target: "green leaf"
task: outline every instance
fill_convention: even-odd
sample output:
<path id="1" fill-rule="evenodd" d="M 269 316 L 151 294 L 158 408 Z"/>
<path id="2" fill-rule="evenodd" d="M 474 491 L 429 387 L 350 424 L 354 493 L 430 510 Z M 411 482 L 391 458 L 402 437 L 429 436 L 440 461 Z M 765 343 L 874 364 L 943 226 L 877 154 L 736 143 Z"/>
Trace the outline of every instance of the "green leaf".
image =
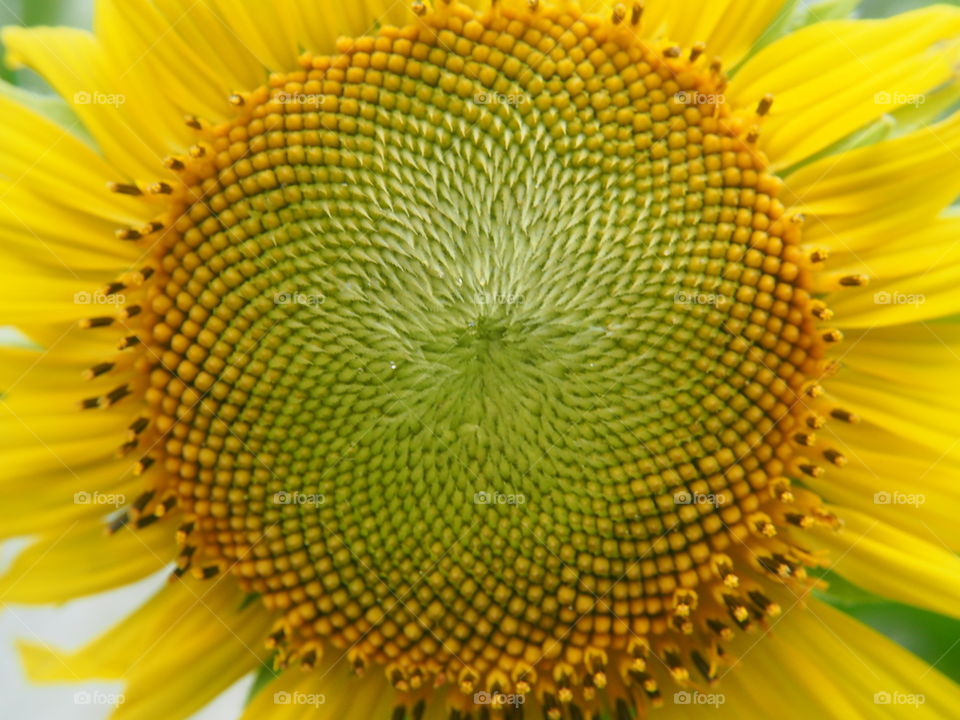
<path id="1" fill-rule="evenodd" d="M 259 692 L 274 679 L 279 677 L 280 673 L 273 670 L 273 660 L 271 658 L 261 664 L 255 672 L 254 680 L 249 690 L 246 698 L 245 705 L 250 703 Z"/>
<path id="2" fill-rule="evenodd" d="M 0 81 L 0 95 L 8 98 L 48 119 L 62 127 L 90 146 L 96 148 L 95 142 L 89 134 L 78 117 L 64 100 L 58 96 L 39 93 L 16 86 L 4 81 Z"/>

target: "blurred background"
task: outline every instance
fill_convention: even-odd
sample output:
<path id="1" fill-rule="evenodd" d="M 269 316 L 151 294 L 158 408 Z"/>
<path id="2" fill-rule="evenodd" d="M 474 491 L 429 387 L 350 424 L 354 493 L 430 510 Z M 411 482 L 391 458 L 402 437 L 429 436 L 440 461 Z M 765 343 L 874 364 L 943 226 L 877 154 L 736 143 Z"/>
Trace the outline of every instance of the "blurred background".
<path id="1" fill-rule="evenodd" d="M 111 714 L 110 706 L 75 703 L 75 693 L 121 693 L 121 685 L 81 683 L 75 685 L 33 686 L 26 681 L 16 655 L 15 643 L 19 639 L 72 650 L 101 633 L 141 604 L 167 580 L 165 573 L 129 587 L 77 600 L 53 609 L 4 605 L 0 598 L 0 718 L 79 720 L 99 720 Z M 883 600 L 830 575 L 830 588 L 820 596 L 840 609 L 869 624 L 936 666 L 941 671 L 960 683 L 960 621 Z M 95 0 L 0 0 L 0 25 L 63 25 L 92 28 Z M 921 0 L 828 0 L 821 2 L 799 0 L 786 26 L 815 17 L 840 17 L 850 13 L 863 18 L 884 17 L 933 3 Z M 232 720 L 239 716 L 253 681 L 249 678 L 236 684 L 231 690 L 195 716 L 193 720 Z M 11 71 L 3 65 L 0 76 L 10 93 L 10 85 L 41 94 L 51 93 L 43 81 L 29 70 Z M 27 541 L 19 539 L 0 544 L 0 574 Z M 17 342 L 17 333 L 0 327 L 0 342 Z M 184 671 L 189 673 L 189 658 L 184 659 Z M 960 0 L 947 0 L 947 4 L 960 5 Z M 692 5 L 709 0 L 688 0 Z"/>

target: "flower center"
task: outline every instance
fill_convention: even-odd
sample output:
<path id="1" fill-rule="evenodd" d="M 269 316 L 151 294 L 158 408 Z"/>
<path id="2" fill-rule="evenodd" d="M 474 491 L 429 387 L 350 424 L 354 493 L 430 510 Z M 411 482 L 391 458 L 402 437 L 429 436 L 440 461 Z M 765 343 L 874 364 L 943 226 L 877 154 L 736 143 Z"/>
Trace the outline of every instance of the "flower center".
<path id="1" fill-rule="evenodd" d="M 422 12 L 417 24 L 339 43 L 336 55 L 305 57 L 302 69 L 272 77 L 268 87 L 234 97 L 239 117 L 205 133 L 188 158 L 170 159 L 189 189 L 175 192 L 182 208 L 151 283 L 153 366 L 147 396 L 162 443 L 162 470 L 139 511 L 148 512 L 167 491 L 183 513 L 181 569 L 208 575 L 228 569 L 282 617 L 274 637 L 280 664 L 313 664 L 324 646 L 345 650 L 358 670 L 376 663 L 411 697 L 431 683 L 452 682 L 467 709 L 475 692 L 534 694 L 549 714 L 571 701 L 590 708 L 602 688 L 614 705 L 641 693 L 656 702 L 664 678 L 715 677 L 724 639 L 778 611 L 777 598 L 814 561 L 790 540 L 795 528 L 830 519 L 810 494 L 790 489 L 789 477 L 821 470 L 796 452 L 823 421 L 804 402 L 816 393 L 827 336 L 814 329 L 824 309 L 810 298 L 810 261 L 799 250 L 800 222 L 776 200 L 780 185 L 753 144 L 758 113 L 733 111 L 723 103 L 723 74 L 702 51 L 643 41 L 636 32 L 640 13 L 617 7 L 609 19 L 532 5 L 477 13 L 456 4 Z"/>

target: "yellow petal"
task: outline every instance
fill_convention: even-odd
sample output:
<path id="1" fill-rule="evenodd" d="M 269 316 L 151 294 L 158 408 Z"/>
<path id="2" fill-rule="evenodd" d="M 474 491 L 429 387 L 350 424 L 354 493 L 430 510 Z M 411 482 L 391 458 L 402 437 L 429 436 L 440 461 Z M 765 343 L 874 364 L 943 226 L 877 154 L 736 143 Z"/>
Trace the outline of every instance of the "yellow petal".
<path id="1" fill-rule="evenodd" d="M 0 593 L 7 602 L 36 604 L 61 602 L 128 584 L 168 567 L 175 556 L 176 548 L 173 531 L 169 523 L 159 522 L 145 528 L 136 530 L 126 528 L 110 536 L 101 522 L 82 521 L 66 528 L 50 531 L 18 555 L 8 572 L 0 578 Z"/>
<path id="2" fill-rule="evenodd" d="M 958 48 L 955 41 L 960 32 L 960 9 L 946 6 L 933 6 L 884 20 L 833 21 L 815 24 L 778 40 L 750 59 L 732 80 L 728 93 L 731 102 L 738 107 L 754 107 L 766 93 L 776 96 L 771 113 L 763 120 L 759 146 L 768 154 L 775 170 L 789 167 L 849 135 L 893 108 L 922 101 L 923 95 L 951 78 Z"/>
<path id="3" fill-rule="evenodd" d="M 812 547 L 831 551 L 833 570 L 861 587 L 891 599 L 954 617 L 960 617 L 960 558 L 944 547 L 890 526 L 876 518 L 848 507 L 829 506 L 843 521 L 843 527 L 837 531 L 826 529 L 814 530 L 805 535 Z M 905 505 L 902 511 L 911 512 Z"/>
<path id="4" fill-rule="evenodd" d="M 156 92 L 154 86 L 138 87 L 123 76 L 124 69 L 114 65 L 92 34 L 77 29 L 38 27 L 32 28 L 6 27 L 1 35 L 7 50 L 7 61 L 12 65 L 29 67 L 44 77 L 69 104 L 91 134 L 110 163 L 118 168 L 117 174 L 125 173 L 126 177 L 114 177 L 109 179 L 120 181 L 128 179 L 152 180 L 168 173 L 162 166 L 162 157 L 172 149 L 183 146 L 188 135 L 182 121 L 173 124 L 174 119 L 167 114 L 157 116 L 150 113 L 150 104 L 140 99 L 143 94 Z M 102 182 L 91 189 L 101 191 Z"/>
<path id="5" fill-rule="evenodd" d="M 381 672 L 368 672 L 361 679 L 354 675 L 343 651 L 328 649 L 323 661 L 315 670 L 306 673 L 294 670 L 283 673 L 262 688 L 246 708 L 240 720 L 252 720 L 268 717 L 272 720 L 297 720 L 308 718 L 316 720 L 336 720 L 354 718 L 388 718 L 395 704 L 395 692 Z"/>
<path id="6" fill-rule="evenodd" d="M 186 719 L 245 674 L 260 666 L 268 655 L 263 642 L 274 619 L 256 601 L 241 610 L 244 594 L 230 577 L 217 581 L 181 580 L 166 586 L 132 615 L 80 650 L 70 653 L 53 651 L 46 647 L 25 643 L 20 645 L 20 653 L 29 677 L 36 682 L 72 681 L 89 678 L 126 680 L 125 701 L 113 716 L 119 720 Z"/>
<path id="7" fill-rule="evenodd" d="M 667 38 L 686 48 L 698 42 L 704 42 L 711 56 L 719 56 L 723 59 L 724 67 L 728 69 L 734 66 L 745 56 L 784 7 L 785 0 L 713 0 L 708 3 L 700 3 L 693 12 L 690 6 L 677 2 L 647 2 L 643 17 L 642 33 L 648 37 Z"/>
<path id="8" fill-rule="evenodd" d="M 776 718 L 786 720 L 800 720 L 813 717 L 846 720 L 854 718 L 916 718 L 920 720 L 940 720 L 952 716 L 960 697 L 958 686 L 896 643 L 841 612 L 819 601 L 807 600 L 807 609 L 798 608 L 785 613 L 766 635 L 758 638 L 732 670 L 722 678 L 716 690 L 724 695 L 726 702 L 715 711 L 707 706 L 701 717 L 728 720 L 750 718 Z M 686 706 L 664 707 L 666 719 L 699 717 Z"/>
<path id="9" fill-rule="evenodd" d="M 847 262 L 865 253 L 881 254 L 886 246 L 902 242 L 905 236 L 921 233 L 960 192 L 960 164 L 951 160 L 960 150 L 960 113 L 941 123 L 905 136 L 879 143 L 815 162 L 788 177 L 784 202 L 807 216 L 803 235 L 806 243 L 829 248 L 834 255 L 833 264 Z"/>

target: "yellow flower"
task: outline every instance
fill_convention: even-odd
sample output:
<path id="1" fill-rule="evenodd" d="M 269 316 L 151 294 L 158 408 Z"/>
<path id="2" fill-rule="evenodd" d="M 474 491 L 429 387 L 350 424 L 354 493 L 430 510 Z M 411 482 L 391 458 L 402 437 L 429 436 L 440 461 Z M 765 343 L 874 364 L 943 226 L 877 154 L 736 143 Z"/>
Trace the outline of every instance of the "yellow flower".
<path id="1" fill-rule="evenodd" d="M 6 29 L 8 60 L 37 70 L 71 106 L 75 120 L 61 125 L 8 97 L 0 99 L 0 226 L 3 236 L 0 322 L 16 325 L 35 344 L 2 350 L 1 535 L 36 537 L 0 581 L 4 603 L 57 603 L 173 569 L 170 584 L 104 636 L 75 653 L 24 644 L 25 667 L 36 680 L 122 679 L 126 684 L 117 719 L 185 718 L 250 671 L 277 671 L 253 699 L 245 718 L 527 718 L 650 717 L 774 718 L 956 717 L 958 687 L 906 651 L 810 595 L 823 567 L 874 593 L 951 616 L 960 614 L 956 376 L 960 326 L 937 321 L 960 311 L 958 219 L 943 212 L 960 191 L 960 115 L 942 117 L 955 100 L 960 10 L 937 6 L 884 21 L 828 20 L 777 38 L 764 32 L 785 8 L 779 0 L 648 1 L 645 6 L 503 1 L 485 5 L 296 0 L 97 0 L 96 34 L 62 28 Z"/>

